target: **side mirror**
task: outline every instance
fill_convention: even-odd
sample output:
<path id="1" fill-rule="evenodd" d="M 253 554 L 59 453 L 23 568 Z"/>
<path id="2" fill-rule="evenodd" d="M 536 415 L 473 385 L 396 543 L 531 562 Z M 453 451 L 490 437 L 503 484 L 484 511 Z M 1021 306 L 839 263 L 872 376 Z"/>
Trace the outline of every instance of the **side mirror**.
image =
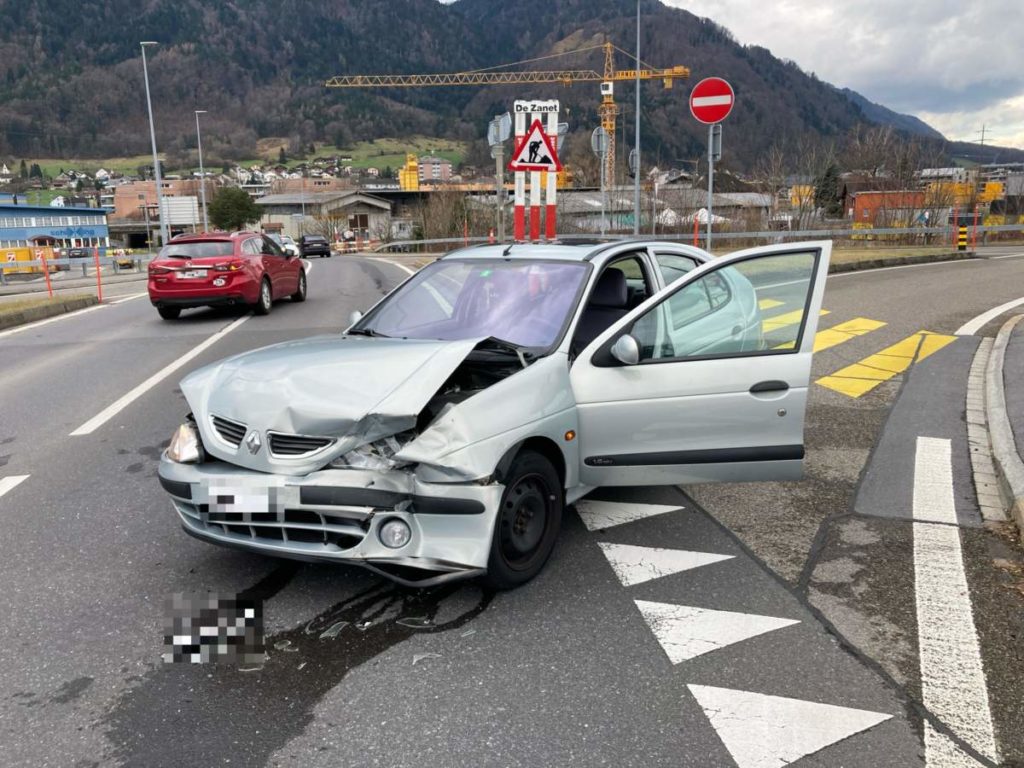
<path id="1" fill-rule="evenodd" d="M 610 350 L 611 355 L 622 364 L 631 366 L 639 363 L 640 357 L 639 345 L 636 339 L 631 335 L 627 333 L 619 337 L 613 345 Z"/>
<path id="2" fill-rule="evenodd" d="M 363 314 L 361 311 L 355 310 L 349 316 L 349 321 L 350 325 L 352 325 L 359 321 L 362 318 Z"/>

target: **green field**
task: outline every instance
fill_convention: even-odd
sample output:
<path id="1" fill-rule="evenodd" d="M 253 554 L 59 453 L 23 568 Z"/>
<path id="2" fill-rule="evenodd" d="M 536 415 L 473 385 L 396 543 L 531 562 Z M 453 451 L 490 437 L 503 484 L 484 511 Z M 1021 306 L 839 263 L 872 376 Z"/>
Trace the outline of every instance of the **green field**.
<path id="1" fill-rule="evenodd" d="M 305 162 L 335 155 L 353 158 L 343 164 L 359 168 L 375 167 L 382 170 L 389 165 L 395 172 L 404 164 L 406 153 L 411 152 L 421 156 L 429 154 L 444 157 L 457 166 L 467 154 L 466 142 L 417 136 L 403 139 L 385 138 L 360 142 L 349 147 L 339 148 L 329 144 L 315 144 L 316 152 L 305 157 Z M 81 171 L 91 174 L 102 168 L 127 174 L 135 174 L 138 167 L 152 165 L 151 155 L 136 156 L 97 159 L 73 158 L 25 158 L 26 164 L 38 163 L 46 176 L 53 177 L 59 174 L 61 169 Z M 258 157 L 237 161 L 240 166 L 247 167 L 277 162 L 280 146 L 288 146 L 285 139 L 266 138 L 258 141 Z M 187 172 L 191 168 L 177 168 L 166 165 L 166 173 Z M 212 158 L 207 170 L 219 170 L 220 162 Z M 286 165 L 292 168 L 304 162 L 290 157 Z"/>

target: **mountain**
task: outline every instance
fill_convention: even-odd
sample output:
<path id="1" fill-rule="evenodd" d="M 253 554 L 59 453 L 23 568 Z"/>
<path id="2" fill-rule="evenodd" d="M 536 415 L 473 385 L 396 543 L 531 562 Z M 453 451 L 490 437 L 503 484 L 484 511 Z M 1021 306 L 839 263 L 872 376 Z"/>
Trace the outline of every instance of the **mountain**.
<path id="1" fill-rule="evenodd" d="M 895 112 L 881 105 L 870 101 L 860 94 L 848 88 L 843 88 L 839 91 L 859 107 L 867 120 L 876 124 L 889 125 L 904 132 L 922 137 L 944 141 L 945 137 L 939 132 L 917 117 Z"/>
<path id="2" fill-rule="evenodd" d="M 584 52 L 522 64 L 517 68 L 603 68 L 600 44 L 606 39 L 630 50 L 635 39 L 635 0 L 458 0 L 448 6 L 432 0 L 91 0 L 0 0 L 0 157 L 106 157 L 145 154 L 149 148 L 139 40 L 159 41 L 147 54 L 159 148 L 183 161 L 195 143 L 193 110 L 204 109 L 203 144 L 208 163 L 254 157 L 257 138 L 287 136 L 297 148 L 322 140 L 343 147 L 362 139 L 419 134 L 472 141 L 479 164 L 488 163 L 484 138 L 487 119 L 509 109 L 514 98 L 559 98 L 571 127 L 569 147 L 584 148 L 597 118 L 598 84 L 358 90 L 327 90 L 322 83 L 333 74 L 462 72 L 587 48 Z M 726 77 L 734 86 L 738 104 L 724 125 L 725 164 L 748 170 L 775 143 L 793 151 L 808 137 L 842 138 L 857 123 L 877 121 L 926 136 L 927 126 L 831 86 L 759 47 L 738 45 L 728 31 L 710 21 L 653 0 L 642 0 L 641 59 L 659 68 L 682 63 L 692 69 L 692 82 L 711 74 Z M 689 83 L 679 81 L 671 91 L 650 80 L 642 86 L 642 129 L 645 163 L 678 164 L 703 156 L 707 131 L 688 114 Z M 633 84 L 615 83 L 622 142 L 632 142 Z M 616 67 L 630 68 L 629 54 L 618 53 Z"/>

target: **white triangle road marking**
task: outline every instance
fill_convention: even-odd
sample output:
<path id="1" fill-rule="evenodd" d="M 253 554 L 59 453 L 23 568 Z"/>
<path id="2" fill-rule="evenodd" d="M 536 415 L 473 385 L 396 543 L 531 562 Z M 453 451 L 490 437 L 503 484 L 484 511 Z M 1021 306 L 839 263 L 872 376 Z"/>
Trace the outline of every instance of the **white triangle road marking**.
<path id="1" fill-rule="evenodd" d="M 0 478 L 0 497 L 1 497 L 16 487 L 22 482 L 30 477 L 30 475 L 14 475 L 3 478 Z"/>
<path id="2" fill-rule="evenodd" d="M 637 600 L 635 603 L 652 631 L 674 665 L 747 639 L 795 624 L 801 623 L 796 620 L 687 606 Z"/>
<path id="3" fill-rule="evenodd" d="M 658 548 L 599 542 L 601 548 L 616 574 L 624 586 L 629 586 L 729 559 L 735 556 L 692 551 Z"/>
<path id="4" fill-rule="evenodd" d="M 575 502 L 575 508 L 589 531 L 600 530 L 664 513 L 681 509 L 681 506 L 677 506 L 624 502 L 613 502 L 593 500 L 580 500 Z"/>
<path id="5" fill-rule="evenodd" d="M 690 684 L 689 688 L 739 768 L 779 768 L 874 726 L 893 717 L 886 714 L 744 691 Z"/>

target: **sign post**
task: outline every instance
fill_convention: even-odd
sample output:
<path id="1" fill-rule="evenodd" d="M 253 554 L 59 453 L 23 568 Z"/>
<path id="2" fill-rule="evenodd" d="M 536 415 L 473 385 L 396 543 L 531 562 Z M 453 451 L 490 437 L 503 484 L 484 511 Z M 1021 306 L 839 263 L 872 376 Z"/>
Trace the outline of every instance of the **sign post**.
<path id="1" fill-rule="evenodd" d="M 491 153 L 496 162 L 496 211 L 498 238 L 498 242 L 502 242 L 504 238 L 504 209 L 506 200 L 504 184 L 504 143 L 511 135 L 512 122 L 510 114 L 507 112 L 501 115 L 496 115 L 489 125 L 488 134 L 488 141 L 491 147 Z"/>
<path id="2" fill-rule="evenodd" d="M 694 86 L 690 96 L 690 110 L 695 119 L 709 126 L 708 139 L 708 180 L 706 242 L 706 248 L 710 253 L 712 236 L 713 208 L 713 185 L 714 163 L 721 158 L 721 122 L 730 114 L 736 97 L 731 86 L 725 79 L 710 77 L 702 80 Z"/>
<path id="3" fill-rule="evenodd" d="M 603 237 L 606 232 L 606 194 L 605 179 L 606 157 L 609 147 L 609 139 L 607 131 L 600 125 L 593 132 L 591 138 L 591 144 L 592 150 L 598 158 L 600 170 L 601 213 L 600 228 L 600 233 Z"/>
<path id="4" fill-rule="evenodd" d="M 558 129 L 559 102 L 555 100 L 545 101 L 529 101 L 519 100 L 514 103 L 515 143 L 508 169 L 515 172 L 514 240 L 521 241 L 525 239 L 525 173 L 530 172 L 530 239 L 536 241 L 540 239 L 541 211 L 541 171 L 548 174 L 546 189 L 547 220 L 545 228 L 546 239 L 553 239 L 556 234 L 556 174 L 563 169 L 558 159 L 556 144 Z M 531 120 L 527 126 L 528 115 Z"/>

